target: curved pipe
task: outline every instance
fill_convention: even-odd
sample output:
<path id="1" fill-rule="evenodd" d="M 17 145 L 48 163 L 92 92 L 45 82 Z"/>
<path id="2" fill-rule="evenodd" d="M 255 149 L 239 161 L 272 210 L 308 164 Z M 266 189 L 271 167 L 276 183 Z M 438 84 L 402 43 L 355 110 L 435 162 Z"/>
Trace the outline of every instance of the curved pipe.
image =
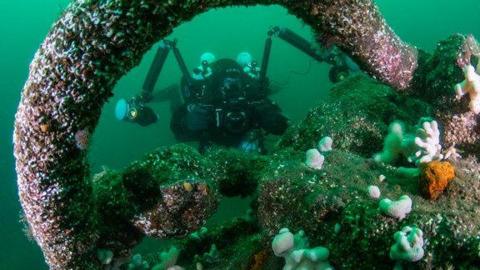
<path id="1" fill-rule="evenodd" d="M 156 42 L 170 33 L 174 27 L 211 8 L 235 5 L 280 4 L 310 25 L 316 32 L 331 40 L 361 63 L 366 70 L 381 80 L 401 89 L 408 87 L 416 66 L 416 51 L 402 42 L 387 25 L 372 0 L 202 0 L 198 1 L 108 0 L 77 0 L 72 3 L 52 28 L 34 58 L 16 116 L 14 136 L 14 147 L 20 199 L 25 214 L 34 236 L 41 248 L 51 269 L 101 269 L 95 257 L 95 250 L 98 237 L 97 210 L 93 196 L 86 154 L 89 138 L 97 124 L 103 105 L 111 95 L 116 81 L 138 63 L 146 51 Z"/>

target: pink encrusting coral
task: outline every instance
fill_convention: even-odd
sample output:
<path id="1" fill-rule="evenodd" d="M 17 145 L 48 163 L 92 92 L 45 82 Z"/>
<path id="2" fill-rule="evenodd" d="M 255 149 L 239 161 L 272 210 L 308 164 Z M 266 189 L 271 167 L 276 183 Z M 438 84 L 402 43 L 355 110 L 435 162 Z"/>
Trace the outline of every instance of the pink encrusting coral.
<path id="1" fill-rule="evenodd" d="M 401 40 L 385 22 L 373 1 L 365 0 L 337 0 L 335 1 L 319 1 L 313 5 L 313 12 L 317 12 L 322 26 L 322 34 L 328 36 L 328 39 L 349 53 L 363 65 L 365 69 L 377 77 L 377 78 L 398 89 L 405 89 L 409 87 L 415 71 L 417 67 L 417 50 Z"/>
<path id="2" fill-rule="evenodd" d="M 89 144 L 90 134 L 87 129 L 83 129 L 78 131 L 75 133 L 75 142 L 77 147 L 81 150 L 85 150 L 87 149 Z"/>

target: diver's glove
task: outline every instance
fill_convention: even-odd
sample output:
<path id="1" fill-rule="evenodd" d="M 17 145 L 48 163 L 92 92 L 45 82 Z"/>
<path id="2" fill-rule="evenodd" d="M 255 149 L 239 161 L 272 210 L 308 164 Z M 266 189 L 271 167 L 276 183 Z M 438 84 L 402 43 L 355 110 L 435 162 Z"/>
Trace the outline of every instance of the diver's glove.
<path id="1" fill-rule="evenodd" d="M 267 132 L 276 135 L 281 135 L 285 132 L 288 127 L 288 119 L 282 114 L 279 106 L 273 102 L 269 100 L 265 100 L 262 102 L 257 103 L 254 107 L 255 115 L 256 120 L 261 128 Z"/>
<path id="2" fill-rule="evenodd" d="M 185 123 L 187 128 L 192 131 L 197 131 L 204 130 L 208 129 L 211 118 L 211 106 L 193 103 L 186 106 L 187 111 L 185 119 Z"/>
<path id="3" fill-rule="evenodd" d="M 260 131 L 256 130 L 248 132 L 245 137 L 241 142 L 239 146 L 240 150 L 246 153 L 262 153 L 263 151 L 263 137 Z"/>

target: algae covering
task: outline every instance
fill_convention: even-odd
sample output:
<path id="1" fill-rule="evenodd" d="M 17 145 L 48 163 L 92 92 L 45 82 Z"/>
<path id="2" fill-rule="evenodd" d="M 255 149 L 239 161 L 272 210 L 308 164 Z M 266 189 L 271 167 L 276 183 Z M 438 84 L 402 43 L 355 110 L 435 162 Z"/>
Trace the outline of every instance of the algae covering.
<path id="1" fill-rule="evenodd" d="M 288 227 L 293 231 L 304 230 L 312 246 L 322 245 L 330 250 L 329 263 L 337 269 L 391 269 L 395 263 L 389 256 L 390 249 L 394 242 L 393 234 L 405 226 L 418 226 L 423 232 L 425 254 L 420 261 L 403 263 L 407 269 L 448 269 L 454 265 L 462 269 L 474 269 L 479 262 L 480 241 L 478 234 L 480 227 L 477 205 L 479 201 L 480 184 L 478 177 L 478 164 L 474 156 L 449 162 L 455 166 L 455 178 L 439 198 L 433 201 L 423 196 L 419 184 L 421 178 L 403 173 L 397 166 L 376 163 L 371 157 L 373 152 L 358 148 L 376 138 L 377 133 L 366 132 L 349 143 L 342 143 L 341 132 L 345 132 L 345 122 L 331 123 L 330 113 L 348 113 L 349 109 L 366 111 L 383 107 L 396 111 L 394 117 L 414 124 L 411 104 L 423 104 L 418 108 L 431 110 L 431 106 L 418 99 L 409 97 L 391 107 L 389 95 L 398 95 L 390 88 L 361 75 L 335 85 L 335 99 L 358 96 L 359 100 L 374 100 L 378 106 L 373 109 L 369 102 L 358 103 L 356 108 L 339 106 L 337 110 L 318 112 L 325 104 L 313 109 L 304 121 L 290 130 L 269 155 L 250 155 L 235 150 L 213 149 L 200 156 L 193 147 L 178 145 L 155 151 L 126 169 L 126 173 L 143 171 L 135 181 L 146 179 L 167 179 L 182 186 L 193 196 L 195 191 L 184 185 L 186 180 L 195 183 L 207 178 L 210 187 L 217 187 L 221 196 L 252 196 L 251 209 L 246 216 L 211 227 L 197 230 L 174 244 L 182 251 L 176 263 L 187 269 L 197 269 L 199 264 L 206 269 L 281 269 L 285 262 L 274 255 L 271 246 L 272 237 L 283 227 Z M 318 137 L 325 133 L 336 134 L 333 138 L 340 141 L 337 148 L 327 153 L 324 167 L 319 171 L 308 168 L 303 162 L 305 151 L 316 141 L 305 134 Z M 379 209 L 379 200 L 371 197 L 367 188 L 372 185 L 378 186 L 382 193 L 381 197 L 395 200 L 406 194 L 414 201 L 411 213 L 401 220 L 383 214 Z M 385 134 L 389 119 L 367 117 L 365 125 L 378 126 L 378 133 Z M 120 173 L 102 172 L 95 177 L 95 183 L 110 182 Z M 161 262 L 158 254 L 147 254 L 145 260 L 151 265 Z M 217 248 L 215 255 L 208 255 L 213 244 Z M 102 249 L 116 250 L 106 242 Z M 299 133 L 307 136 L 292 136 Z M 378 96 L 385 97 L 382 102 Z"/>
<path id="2" fill-rule="evenodd" d="M 392 269 L 477 269 L 480 264 L 480 182 L 477 158 L 480 135 L 475 107 L 480 81 L 472 65 L 480 53 L 472 36 L 454 35 L 439 44 L 433 53 L 418 50 L 400 40 L 386 23 L 371 0 L 308 1 L 74 1 L 52 29 L 35 57 L 16 117 L 14 140 L 20 198 L 27 222 L 51 269 Z M 357 61 L 367 73 L 349 77 L 329 90 L 329 98 L 310 111 L 304 120 L 290 128 L 264 155 L 248 154 L 232 149 L 212 148 L 201 154 L 194 148 L 181 144 L 156 150 L 121 171 L 105 170 L 91 177 L 86 159 L 89 139 L 95 128 L 104 102 L 111 96 L 114 83 L 138 62 L 147 49 L 181 23 L 212 7 L 278 3 L 310 25 L 322 39 L 334 43 Z M 207 227 L 202 227 L 224 197 L 248 197 L 252 202 L 247 216 Z M 134 255 L 132 250 L 145 236 L 174 239 L 172 249 Z M 323 158 L 314 167 L 304 153 L 308 150 Z M 317 143 L 327 135 L 333 142 L 333 150 Z M 433 190 L 436 198 L 425 196 L 425 190 Z M 387 153 L 396 158 L 388 159 L 376 158 Z M 409 160 L 411 152 L 417 159 Z"/>

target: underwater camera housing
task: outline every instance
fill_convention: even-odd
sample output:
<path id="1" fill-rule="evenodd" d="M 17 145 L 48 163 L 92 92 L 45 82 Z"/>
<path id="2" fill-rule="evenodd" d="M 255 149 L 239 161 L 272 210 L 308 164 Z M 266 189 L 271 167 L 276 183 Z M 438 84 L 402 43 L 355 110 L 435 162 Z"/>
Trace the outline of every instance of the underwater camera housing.
<path id="1" fill-rule="evenodd" d="M 154 99 L 158 101 L 158 94 L 154 94 L 154 88 L 170 52 L 174 55 L 177 64 L 181 72 L 179 95 L 179 103 L 187 104 L 194 103 L 213 105 L 209 112 L 214 112 L 215 119 L 209 119 L 221 133 L 240 134 L 257 125 L 258 120 L 256 116 L 257 112 L 255 102 L 266 98 L 271 92 L 267 75 L 272 46 L 272 38 L 277 37 L 288 43 L 318 62 L 326 62 L 332 65 L 329 74 L 330 81 L 335 82 L 341 81 L 358 68 L 354 62 L 337 49 L 320 50 L 307 40 L 287 28 L 275 26 L 271 28 L 265 41 L 263 56 L 260 68 L 249 53 L 241 53 L 236 60 L 227 58 L 217 60 L 214 54 L 207 52 L 201 56 L 201 65 L 190 72 L 177 46 L 177 40 L 162 40 L 160 43 L 141 90 L 141 94 L 129 100 L 119 100 L 115 109 L 115 113 L 118 120 L 136 123 L 142 126 L 149 126 L 158 120 L 157 114 L 150 108 L 145 105 Z"/>
<path id="2" fill-rule="evenodd" d="M 116 104 L 115 111 L 115 115 L 118 120 L 123 121 L 129 122 L 136 123 L 142 126 L 147 126 L 156 123 L 158 120 L 158 116 L 153 110 L 153 109 L 147 106 L 142 102 L 140 98 L 134 97 L 127 101 L 126 99 L 120 99 Z"/>
<path id="3" fill-rule="evenodd" d="M 252 115 L 250 112 L 251 103 L 250 105 L 247 92 L 252 91 L 249 88 L 247 81 L 252 80 L 244 74 L 240 66 L 234 61 L 230 59 L 221 59 L 214 64 L 215 75 L 212 76 L 213 84 L 212 86 L 218 94 L 222 97 L 217 104 L 215 111 L 216 123 L 216 127 L 222 129 L 231 134 L 240 134 L 245 132 L 250 129 L 252 120 Z"/>
<path id="4" fill-rule="evenodd" d="M 217 128 L 221 128 L 231 134 L 238 134 L 243 133 L 250 129 L 252 120 L 249 111 L 249 105 L 244 102 L 235 103 L 227 102 L 222 106 L 215 109 L 216 125 Z"/>

